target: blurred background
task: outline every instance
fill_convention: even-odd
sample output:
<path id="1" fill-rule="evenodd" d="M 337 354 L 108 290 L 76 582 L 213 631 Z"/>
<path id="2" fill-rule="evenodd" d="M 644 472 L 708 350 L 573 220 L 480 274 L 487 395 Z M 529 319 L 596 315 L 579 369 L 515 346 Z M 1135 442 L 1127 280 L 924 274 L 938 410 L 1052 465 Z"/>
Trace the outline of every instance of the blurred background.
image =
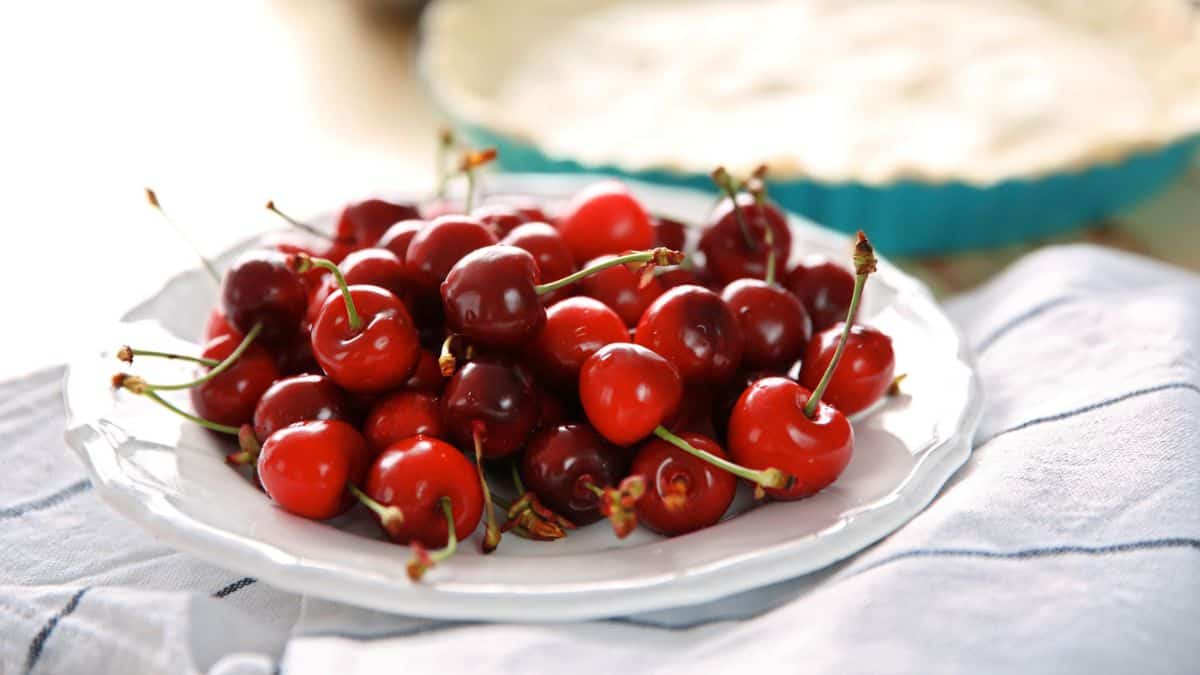
<path id="1" fill-rule="evenodd" d="M 420 3 L 397 1 L 252 0 L 197 3 L 130 0 L 106 3 L 6 3 L 0 10 L 0 78 L 5 90 L 0 111 L 0 191 L 9 250 L 3 275 L 10 292 L 0 376 L 61 361 L 89 324 L 109 322 L 181 268 L 196 264 L 185 243 L 144 204 L 141 187 L 151 186 L 206 253 L 214 254 L 253 234 L 280 225 L 262 207 L 267 198 L 300 215 L 338 208 L 346 200 L 381 191 L 419 192 L 432 188 L 436 132 L 445 122 L 417 68 Z M 1085 240 L 1145 254 L 1200 270 L 1200 167 L 1192 157 L 1148 199 L 1089 223 L 1089 228 L 986 249 L 904 256 L 898 260 L 943 295 L 975 286 L 1025 252 L 1048 243 Z"/>

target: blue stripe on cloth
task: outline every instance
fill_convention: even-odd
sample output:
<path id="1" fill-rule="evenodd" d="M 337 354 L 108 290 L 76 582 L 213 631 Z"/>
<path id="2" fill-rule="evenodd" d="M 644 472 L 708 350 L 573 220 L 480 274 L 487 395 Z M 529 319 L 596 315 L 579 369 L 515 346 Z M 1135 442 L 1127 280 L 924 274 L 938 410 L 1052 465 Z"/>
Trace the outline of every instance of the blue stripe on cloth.
<path id="1" fill-rule="evenodd" d="M 231 583 L 211 594 L 211 597 L 218 598 L 224 598 L 246 587 L 256 583 L 257 579 L 250 577 L 245 577 Z"/>
<path id="2" fill-rule="evenodd" d="M 980 355 L 1006 334 L 1023 323 L 1052 309 L 1075 300 L 1074 296 L 1063 296 L 1044 301 L 1011 318 L 993 330 L 981 340 L 974 348 L 976 355 Z"/>
<path id="3" fill-rule="evenodd" d="M 89 481 L 85 479 L 68 486 L 50 495 L 37 500 L 0 509 L 0 520 L 19 517 L 27 513 L 50 508 L 64 502 L 72 497 L 88 490 L 93 486 Z"/>
<path id="4" fill-rule="evenodd" d="M 70 599 L 62 609 L 50 618 L 34 638 L 29 647 L 24 672 L 28 675 L 36 665 L 42 654 L 47 641 L 60 621 L 75 611 L 84 595 L 89 590 L 89 586 L 78 590 Z"/>
<path id="5" fill-rule="evenodd" d="M 1068 411 L 1031 419 L 993 434 L 986 439 L 976 444 L 975 449 L 979 448 L 998 437 L 1034 426 L 1050 422 L 1058 421 L 1097 410 L 1134 398 L 1153 393 L 1169 390 L 1187 390 L 1196 393 L 1200 393 L 1200 386 L 1189 382 L 1173 382 L 1139 389 L 1114 397 L 1090 404 Z"/>

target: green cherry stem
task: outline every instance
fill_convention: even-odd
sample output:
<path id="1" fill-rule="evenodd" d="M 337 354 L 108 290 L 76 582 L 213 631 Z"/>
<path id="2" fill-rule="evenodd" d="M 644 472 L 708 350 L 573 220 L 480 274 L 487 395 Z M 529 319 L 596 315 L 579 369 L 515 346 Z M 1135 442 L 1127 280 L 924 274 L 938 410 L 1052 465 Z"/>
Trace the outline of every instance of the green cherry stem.
<path id="1" fill-rule="evenodd" d="M 454 132 L 448 128 L 443 128 L 439 131 L 435 154 L 435 164 L 437 179 L 435 194 L 436 198 L 441 199 L 445 198 L 450 173 L 447 167 L 449 155 L 455 144 Z"/>
<path id="2" fill-rule="evenodd" d="M 428 551 L 421 545 L 413 543 L 413 556 L 407 567 L 408 576 L 415 581 L 419 580 L 428 569 L 452 557 L 456 551 L 458 540 L 454 521 L 452 503 L 448 496 L 441 496 L 439 501 L 447 526 L 447 542 L 445 546 L 434 551 Z"/>
<path id="3" fill-rule="evenodd" d="M 324 232 L 313 226 L 296 219 L 277 208 L 272 199 L 266 203 L 265 208 L 279 217 L 290 226 L 320 238 L 327 240 L 331 240 L 334 238 L 329 234 Z"/>
<path id="4" fill-rule="evenodd" d="M 766 488 L 774 488 L 787 489 L 795 482 L 793 477 L 775 468 L 769 468 L 762 470 L 753 470 L 731 462 L 706 451 L 696 448 L 682 438 L 660 425 L 652 432 L 655 436 L 696 457 L 728 472 Z"/>
<path id="5" fill-rule="evenodd" d="M 484 473 L 482 449 L 485 431 L 485 425 L 481 422 L 477 421 L 472 424 L 472 433 L 477 471 L 484 499 L 486 527 L 482 547 L 483 553 L 491 553 L 499 544 L 501 537 L 501 531 L 496 522 L 493 500 L 489 486 Z"/>
<path id="6" fill-rule="evenodd" d="M 644 268 L 646 263 L 658 266 L 672 265 L 681 263 L 684 258 L 683 253 L 662 247 L 629 253 L 595 264 L 554 281 L 536 285 L 535 290 L 539 296 L 547 294 L 574 283 L 588 276 L 619 265 L 631 265 L 641 263 Z"/>
<path id="7" fill-rule="evenodd" d="M 179 408 L 166 400 L 153 391 L 147 390 L 139 393 L 163 407 L 192 422 L 209 429 L 218 432 L 236 436 L 239 434 L 239 428 L 233 426 L 221 424 L 207 420 L 187 412 Z"/>
<path id="8" fill-rule="evenodd" d="M 126 345 L 120 348 L 116 355 L 119 360 L 131 364 L 135 356 L 163 358 L 174 360 L 181 360 L 191 362 L 211 368 L 217 366 L 220 362 L 216 360 L 201 357 L 151 350 L 139 349 Z"/>
<path id="9" fill-rule="evenodd" d="M 764 242 L 768 249 L 764 282 L 769 285 L 774 285 L 776 281 L 777 256 L 774 247 L 774 237 L 773 228 L 768 225 L 764 231 Z"/>
<path id="10" fill-rule="evenodd" d="M 362 328 L 362 319 L 357 309 L 344 276 L 336 264 L 325 258 L 315 258 L 303 253 L 296 253 L 296 272 L 303 273 L 315 267 L 321 268 L 329 271 L 338 286 L 346 307 L 349 328 L 356 333 Z"/>
<path id="11" fill-rule="evenodd" d="M 735 218 L 747 247 L 751 252 L 757 249 L 757 243 L 752 236 L 737 198 L 738 194 L 737 187 L 732 177 L 723 166 L 719 166 L 711 174 L 712 180 L 731 200 Z"/>
<path id="12" fill-rule="evenodd" d="M 351 483 L 347 483 L 347 489 L 353 495 L 365 506 L 379 517 L 382 526 L 386 528 L 390 525 L 403 523 L 404 519 L 403 512 L 397 507 L 384 505 L 379 502 L 368 495 L 356 486 Z"/>
<path id="13" fill-rule="evenodd" d="M 875 271 L 877 262 L 873 248 L 862 230 L 858 230 L 853 259 L 856 273 L 855 283 L 844 327 L 834 354 L 827 368 L 817 385 L 812 391 L 803 413 L 810 419 L 815 415 L 821 397 L 828 386 L 841 359 L 856 317 L 863 289 L 868 276 Z"/>
<path id="14" fill-rule="evenodd" d="M 520 475 L 516 460 L 510 460 L 509 464 L 512 478 L 515 489 L 518 496 L 525 494 L 526 490 Z"/>
<path id="15" fill-rule="evenodd" d="M 263 326 L 259 322 L 248 332 L 236 349 L 223 360 L 215 365 L 204 375 L 190 382 L 173 384 L 154 384 L 146 382 L 141 377 L 130 375 L 123 375 L 123 387 L 139 394 L 145 391 L 169 391 L 189 389 L 204 384 L 231 368 L 250 346 L 261 332 Z"/>
<path id="16" fill-rule="evenodd" d="M 209 275 L 217 285 L 221 286 L 221 277 L 212 261 L 202 254 L 200 250 L 184 228 L 179 225 L 165 210 L 161 205 L 154 190 L 146 186 L 144 190 L 147 201 L 160 215 L 164 221 L 168 223 L 187 244 L 202 264 Z"/>

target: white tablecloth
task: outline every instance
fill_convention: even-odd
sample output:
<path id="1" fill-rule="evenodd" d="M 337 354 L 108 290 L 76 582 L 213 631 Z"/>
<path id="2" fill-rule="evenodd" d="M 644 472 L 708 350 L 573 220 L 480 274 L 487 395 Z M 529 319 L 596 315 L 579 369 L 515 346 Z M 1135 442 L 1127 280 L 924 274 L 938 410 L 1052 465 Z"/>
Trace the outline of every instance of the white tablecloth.
<path id="1" fill-rule="evenodd" d="M 1022 260 L 987 286 L 948 305 L 977 352 L 988 401 L 973 457 L 925 512 L 879 544 L 828 570 L 703 606 L 584 624 L 525 626 L 441 622 L 390 616 L 292 595 L 173 552 L 125 521 L 100 502 L 62 442 L 61 369 L 43 371 L 0 384 L 0 673 L 211 673 L 215 674 L 433 672 L 574 673 L 784 671 L 830 672 L 1196 672 L 1200 648 L 1200 277 L 1138 258 L 1088 246 L 1047 249 Z"/>

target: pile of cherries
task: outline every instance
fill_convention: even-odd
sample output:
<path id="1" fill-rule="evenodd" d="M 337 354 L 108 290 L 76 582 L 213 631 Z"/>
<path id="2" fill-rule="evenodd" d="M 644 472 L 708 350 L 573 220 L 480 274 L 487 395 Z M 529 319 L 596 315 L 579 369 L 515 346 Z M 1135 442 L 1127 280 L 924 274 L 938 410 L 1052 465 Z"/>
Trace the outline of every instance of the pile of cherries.
<path id="1" fill-rule="evenodd" d="M 408 574 L 416 580 L 486 521 L 483 551 L 495 550 L 503 532 L 542 541 L 565 537 L 570 529 L 607 518 L 619 537 L 641 525 L 664 535 L 679 535 L 715 524 L 727 513 L 740 479 L 754 484 L 757 499 L 796 500 L 812 495 L 834 482 L 850 461 L 855 438 L 848 418 L 884 397 L 893 383 L 894 359 L 890 337 L 854 321 L 865 281 L 876 265 L 871 246 L 859 232 L 851 270 L 817 256 L 788 265 L 793 243 L 784 213 L 765 195 L 761 170 L 739 184 L 721 168 L 713 174 L 724 195 L 700 230 L 698 250 L 684 254 L 687 227 L 650 213 L 622 183 L 599 182 L 580 191 L 553 218 L 528 197 L 473 206 L 474 169 L 495 156 L 487 151 L 466 153 L 459 166 L 470 182 L 462 206 L 442 197 L 424 205 L 372 199 L 346 206 L 330 234 L 276 212 L 296 226 L 237 259 L 221 278 L 220 303 L 209 316 L 199 357 L 123 347 L 118 356 L 184 358 L 199 365 L 194 381 L 161 385 L 125 372 L 113 377 L 113 386 L 148 398 L 238 443 L 228 462 L 250 466 L 268 496 L 293 515 L 327 520 L 361 503 L 373 512 L 388 538 L 413 548 Z M 488 481 L 511 481 L 517 495 L 510 503 L 493 496 Z M 189 389 L 193 412 L 180 409 L 160 392 Z"/>

